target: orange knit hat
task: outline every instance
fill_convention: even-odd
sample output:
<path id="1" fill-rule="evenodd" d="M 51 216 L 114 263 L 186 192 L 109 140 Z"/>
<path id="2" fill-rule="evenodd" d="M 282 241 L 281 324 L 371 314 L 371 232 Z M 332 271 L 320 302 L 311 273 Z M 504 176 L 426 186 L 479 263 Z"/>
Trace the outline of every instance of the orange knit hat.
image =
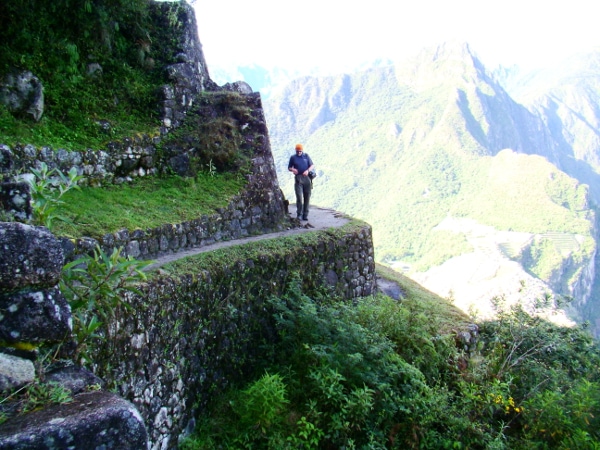
<path id="1" fill-rule="evenodd" d="M 301 144 L 296 144 L 295 149 L 298 150 L 303 150 L 303 145 Z"/>

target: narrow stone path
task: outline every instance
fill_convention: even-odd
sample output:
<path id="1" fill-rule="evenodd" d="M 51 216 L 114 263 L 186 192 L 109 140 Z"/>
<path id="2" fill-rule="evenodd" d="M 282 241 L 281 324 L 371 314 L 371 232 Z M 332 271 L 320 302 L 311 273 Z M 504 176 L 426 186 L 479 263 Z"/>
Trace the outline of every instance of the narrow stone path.
<path id="1" fill-rule="evenodd" d="M 331 209 L 312 206 L 310 212 L 308 221 L 301 221 L 299 227 L 279 232 L 270 233 L 233 240 L 221 241 L 208 245 L 161 256 L 153 260 L 154 262 L 145 268 L 147 271 L 156 269 L 167 263 L 189 256 L 205 252 L 214 250 L 266 239 L 271 239 L 335 227 L 340 227 L 349 222 L 350 218 L 339 212 Z"/>
<path id="2" fill-rule="evenodd" d="M 349 217 L 339 212 L 331 209 L 312 206 L 308 221 L 300 221 L 300 226 L 283 231 L 237 239 L 217 242 L 213 244 L 174 253 L 162 256 L 153 260 L 154 262 L 145 268 L 146 271 L 157 269 L 170 262 L 189 256 L 201 253 L 262 240 L 271 239 L 299 234 L 307 232 L 326 229 L 334 227 L 341 227 L 350 221 Z M 396 300 L 402 300 L 405 295 L 400 286 L 396 282 L 377 276 L 377 282 L 378 290 L 384 294 Z"/>

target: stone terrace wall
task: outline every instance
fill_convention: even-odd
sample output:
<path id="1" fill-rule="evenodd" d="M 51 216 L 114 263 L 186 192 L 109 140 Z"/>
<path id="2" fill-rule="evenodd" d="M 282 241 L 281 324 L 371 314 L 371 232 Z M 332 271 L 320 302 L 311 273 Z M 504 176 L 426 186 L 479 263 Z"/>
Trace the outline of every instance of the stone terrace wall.
<path id="1" fill-rule="evenodd" d="M 126 254 L 142 260 L 195 247 L 199 247 L 219 241 L 280 230 L 288 225 L 286 210 L 282 191 L 279 186 L 260 97 L 258 93 L 241 95 L 251 113 L 246 123 L 239 122 L 238 126 L 241 137 L 241 151 L 251 159 L 250 173 L 246 175 L 247 184 L 242 192 L 232 200 L 228 206 L 209 216 L 200 217 L 192 221 L 165 225 L 153 229 L 143 230 L 123 230 L 103 236 L 99 243 L 107 251 L 116 247 L 123 247 Z M 165 155 L 164 166 L 171 167 L 182 167 L 179 162 L 193 160 L 196 149 L 170 148 Z M 78 243 L 78 247 L 84 250 L 95 245 L 96 241 L 84 240 Z"/>
<path id="2" fill-rule="evenodd" d="M 251 162 L 250 170 L 246 177 L 247 183 L 242 193 L 235 197 L 226 208 L 191 221 L 166 225 L 146 230 L 122 230 L 104 235 L 99 239 L 86 238 L 78 239 L 73 250 L 76 254 L 89 252 L 98 244 L 109 253 L 115 248 L 122 247 L 126 255 L 141 259 L 150 259 L 160 255 L 240 237 L 280 230 L 285 226 L 287 217 L 283 195 L 278 182 L 259 93 L 239 94 L 242 100 L 251 112 L 247 122 L 238 124 L 242 142 L 241 149 Z M 179 168 L 181 160 L 192 161 L 194 149 L 180 149 L 175 156 L 172 151 L 162 158 L 158 157 L 155 146 L 160 140 L 144 136 L 111 143 L 105 151 L 69 152 L 65 150 L 54 151 L 47 147 L 38 149 L 29 145 L 12 148 L 0 144 L 0 166 L 6 178 L 34 167 L 39 167 L 42 162 L 66 172 L 74 166 L 89 184 L 103 184 L 110 181 L 123 181 L 137 176 L 157 174 L 171 169 L 175 159 Z"/>
<path id="3" fill-rule="evenodd" d="M 122 396 L 136 405 L 145 421 L 153 449 L 174 448 L 180 435 L 192 421 L 195 408 L 203 408 L 212 395 L 222 391 L 249 370 L 261 355 L 261 343 L 275 339 L 268 298 L 281 295 L 289 285 L 294 273 L 299 275 L 303 293 L 310 295 L 325 291 L 335 292 L 350 300 L 374 293 L 376 287 L 374 253 L 370 226 L 363 224 L 350 224 L 338 230 L 324 231 L 250 244 L 200 255 L 197 272 L 177 279 L 166 277 L 156 279 L 142 287 L 143 295 L 127 298 L 132 310 L 122 315 L 117 326 L 118 334 L 109 338 L 93 359 L 97 364 L 95 373 L 107 380 L 112 380 Z"/>
<path id="4" fill-rule="evenodd" d="M 283 229 L 287 218 L 282 191 L 279 186 L 268 136 L 268 131 L 259 93 L 253 93 L 249 86 L 242 82 L 225 85 L 221 89 L 211 80 L 198 36 L 196 20 L 193 8 L 184 1 L 176 2 L 151 2 L 151 10 L 158 29 L 168 30 L 169 39 L 176 41 L 174 55 L 169 56 L 165 70 L 168 75 L 168 83 L 163 86 L 159 108 L 162 115 L 160 133 L 155 136 L 142 135 L 111 142 L 103 149 L 88 149 L 73 151 L 28 145 L 16 145 L 12 148 L 0 143 L 0 181 L 5 181 L 0 188 L 0 207 L 12 211 L 21 221 L 31 213 L 27 209 L 28 202 L 22 198 L 28 187 L 14 183 L 16 175 L 26 173 L 32 168 L 39 168 L 42 162 L 65 173 L 75 166 L 79 175 L 84 175 L 84 183 L 93 186 L 126 182 L 136 178 L 168 172 L 190 175 L 186 165 L 195 158 L 200 148 L 170 148 L 165 152 L 157 151 L 159 144 L 174 130 L 182 126 L 187 118 L 202 105 L 201 97 L 209 92 L 215 95 L 237 92 L 250 112 L 247 122 L 235 121 L 241 138 L 240 150 L 252 161 L 246 187 L 227 207 L 210 215 L 187 222 L 168 224 L 149 230 L 123 230 L 105 235 L 98 239 L 84 238 L 76 242 L 75 254 L 88 252 L 99 244 L 109 253 L 116 247 L 123 247 L 125 254 L 140 259 L 150 259 L 160 255 L 225 240 Z M 179 25 L 174 27 L 164 20 L 175 12 Z M 214 118 L 219 112 L 203 106 L 203 114 Z"/>

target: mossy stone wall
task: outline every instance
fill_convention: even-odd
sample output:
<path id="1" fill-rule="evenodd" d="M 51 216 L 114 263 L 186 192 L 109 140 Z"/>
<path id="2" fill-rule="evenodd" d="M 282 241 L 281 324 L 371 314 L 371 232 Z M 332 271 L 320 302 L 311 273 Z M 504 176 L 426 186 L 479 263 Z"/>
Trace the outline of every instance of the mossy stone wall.
<path id="1" fill-rule="evenodd" d="M 130 310 L 123 310 L 112 328 L 113 332 L 94 356 L 95 372 L 106 380 L 112 380 L 120 395 L 134 403 L 144 418 L 153 448 L 175 448 L 178 438 L 213 396 L 240 380 L 264 357 L 262 344 L 276 339 L 269 299 L 283 295 L 297 276 L 303 293 L 310 296 L 337 295 L 355 301 L 374 292 L 376 288 L 374 254 L 370 225 L 353 222 L 341 228 L 258 242 L 198 255 L 176 263 L 176 267 L 163 267 L 163 275 L 157 275 L 142 287 L 142 294 L 129 297 Z M 185 275 L 167 275 L 176 270 Z"/>

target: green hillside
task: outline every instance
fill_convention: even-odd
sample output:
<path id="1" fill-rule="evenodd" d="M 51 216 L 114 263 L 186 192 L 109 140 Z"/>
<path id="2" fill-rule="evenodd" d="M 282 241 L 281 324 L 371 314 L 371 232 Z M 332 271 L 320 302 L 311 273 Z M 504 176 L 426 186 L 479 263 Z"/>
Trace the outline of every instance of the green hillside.
<path id="1" fill-rule="evenodd" d="M 290 267 L 281 296 L 264 296 L 257 304 L 271 333 L 257 341 L 251 375 L 238 382 L 227 374 L 188 370 L 189 377 L 181 377 L 176 366 L 186 367 L 213 347 L 223 354 L 250 342 L 230 331 L 247 318 L 255 287 L 244 268 L 284 248 L 305 252 L 310 233 L 196 255 L 163 267 L 182 283 L 164 286 L 166 302 L 150 302 L 142 295 L 139 311 L 119 299 L 135 279 L 127 269 L 138 264 L 118 257 L 87 259 L 87 270 L 71 265 L 64 278 L 74 293 L 82 287 L 75 328 L 90 314 L 80 337 L 93 346 L 114 335 L 96 327 L 113 328 L 110 319 L 99 325 L 96 317 L 130 316 L 132 325 L 120 328 L 133 360 L 151 355 L 151 363 L 139 373 L 148 383 L 118 383 L 116 391 L 152 412 L 147 421 L 165 436 L 161 446 L 185 449 L 216 448 L 385 448 L 460 449 L 596 448 L 600 438 L 599 350 L 583 328 L 560 328 L 522 310 L 496 303 L 498 318 L 476 325 L 451 303 L 386 267 L 377 266 L 377 275 L 395 284 L 400 293 L 398 301 L 381 293 L 352 302 L 330 296 L 330 290 L 308 297 Z M 570 257 L 590 251 L 591 220 L 584 188 L 540 157 L 504 152 L 496 145 L 510 121 L 496 129 L 486 113 L 493 106 L 480 100 L 497 92 L 492 87 L 475 83 L 478 65 L 456 59 L 448 68 L 440 59 L 432 64 L 438 71 L 429 79 L 426 71 L 401 73 L 389 68 L 328 80 L 324 86 L 309 78 L 298 82 L 278 120 L 270 123 L 283 188 L 290 197 L 289 175 L 284 168 L 294 142 L 303 141 L 320 169 L 314 193 L 316 203 L 333 206 L 365 220 L 374 226 L 378 260 L 403 260 L 423 269 L 472 249 L 466 235 L 434 228 L 448 216 L 465 217 L 500 228 L 541 234 L 526 251 L 510 242 L 502 243 L 504 251 L 544 277 L 548 269 L 539 255 Z M 139 60 L 144 34 L 145 0 L 25 2 L 11 0 L 0 3 L 0 17 L 11 17 L 10 27 L 0 29 L 0 37 L 19 35 L 21 46 L 1 55 L 0 70 L 18 62 L 35 70 L 49 87 L 47 115 L 38 125 L 0 111 L 0 142 L 87 148 L 108 140 L 97 129 L 96 118 L 113 122 L 113 138 L 155 127 L 155 90 L 164 79 Z M 132 229 L 175 223 L 223 207 L 242 186 L 243 171 L 215 174 L 211 168 L 194 178 L 171 176 L 140 179 L 133 183 L 70 191 L 61 210 L 78 224 L 59 224 L 57 229 L 72 236 L 98 236 L 125 226 Z M 57 394 L 38 383 L 7 393 L 0 403 L 0 428 L 7 417 L 5 409 L 15 398 L 23 413 L 45 407 Z M 234 271 L 246 280 L 229 290 L 214 280 L 215 298 L 203 298 L 201 287 L 183 294 L 177 286 L 192 286 L 212 263 L 225 277 Z M 89 52 L 104 63 L 106 77 L 96 85 L 82 80 L 86 67 L 77 57 Z M 166 331 L 181 338 L 181 348 L 196 344 L 199 353 L 180 358 L 180 344 L 169 346 L 160 336 L 169 316 L 178 325 Z M 186 396 L 198 384 L 215 394 L 209 407 Z M 126 362 L 112 358 L 105 370 L 109 386 L 114 384 L 113 374 L 130 369 Z M 52 364 L 60 352 L 42 348 L 34 353 L 40 365 Z M 172 420 L 171 412 L 190 408 L 183 424 Z M 158 313 L 144 332 L 145 306 Z M 61 35 L 61 26 L 79 28 L 83 35 Z M 102 51 L 94 46 L 92 36 L 105 37 Z M 160 395 L 162 385 L 172 385 L 174 396 Z M 220 379 L 232 389 L 218 397 Z M 451 82 L 455 74 L 466 87 L 457 90 Z M 179 294 L 199 303 L 176 304 Z M 208 316 L 204 304 L 213 302 L 217 312 Z M 237 140 L 223 138 L 222 142 L 238 150 Z M 194 122 L 189 128 L 200 134 L 206 129 Z M 49 33 L 39 37 L 26 24 Z M 62 408 L 57 415 L 51 423 L 64 422 Z M 44 67 L 44 55 L 57 66 Z M 29 21 L 12 20 L 21 12 Z"/>
<path id="2" fill-rule="evenodd" d="M 598 152 L 600 145 L 600 59 L 600 52 L 596 51 L 573 56 L 553 67 L 531 73 L 515 73 L 507 83 L 514 98 L 542 117 L 559 149 L 560 164 L 565 172 L 590 186 L 590 192 L 596 204 L 600 203 L 600 156 Z"/>
<path id="3" fill-rule="evenodd" d="M 539 119 L 514 102 L 465 48 L 451 49 L 434 56 L 428 52 L 402 66 L 388 67 L 327 79 L 307 78 L 290 84 L 279 95 L 265 103 L 274 152 L 286 196 L 294 202 L 291 179 L 285 169 L 293 144 L 302 141 L 321 175 L 315 182 L 314 203 L 335 208 L 373 224 L 377 260 L 384 263 L 399 262 L 415 271 L 425 271 L 453 257 L 474 250 L 463 233 L 435 230 L 445 217 L 469 218 L 500 230 L 535 234 L 556 233 L 581 237 L 587 244 L 555 258 L 552 267 L 558 271 L 570 256 L 582 263 L 589 260 L 595 249 L 593 212 L 590 208 L 587 188 L 552 165 L 553 149 Z M 512 258 L 519 261 L 521 249 L 513 249 Z M 523 269 L 539 265 L 538 260 Z"/>

